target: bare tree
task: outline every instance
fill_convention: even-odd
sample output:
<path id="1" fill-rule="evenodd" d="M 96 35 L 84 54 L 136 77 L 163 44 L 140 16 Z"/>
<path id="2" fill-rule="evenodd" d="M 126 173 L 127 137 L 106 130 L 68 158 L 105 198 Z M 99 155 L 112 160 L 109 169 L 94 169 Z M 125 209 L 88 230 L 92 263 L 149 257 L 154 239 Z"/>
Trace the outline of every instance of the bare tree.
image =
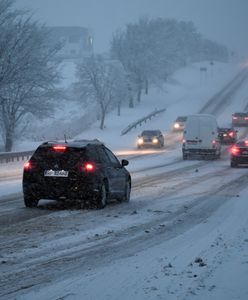
<path id="1" fill-rule="evenodd" d="M 135 94 L 138 102 L 140 102 L 142 89 L 147 95 L 149 84 L 156 84 L 160 82 L 165 82 L 168 76 L 177 69 L 185 65 L 189 61 L 195 61 L 209 59 L 216 59 L 221 60 L 226 59 L 226 48 L 216 43 L 203 39 L 196 29 L 192 22 L 179 22 L 176 20 L 159 18 L 150 20 L 142 18 L 136 23 L 127 24 L 125 30 L 118 30 L 113 36 L 111 43 L 111 51 L 112 57 L 119 60 L 128 75 L 129 90 L 131 96 Z M 133 102 L 130 96 L 130 107 L 133 107 Z"/>
<path id="2" fill-rule="evenodd" d="M 113 103 L 120 104 L 120 97 L 125 97 L 124 89 L 125 89 L 125 78 L 122 67 L 114 61 L 105 60 L 101 55 L 92 55 L 91 57 L 85 58 L 83 62 L 78 66 L 77 71 L 78 81 L 76 84 L 76 88 L 80 94 L 80 100 L 84 103 L 90 99 L 96 103 L 100 111 L 100 129 L 104 129 L 105 118 L 108 111 Z"/>
<path id="3" fill-rule="evenodd" d="M 52 111 L 52 101 L 58 93 L 55 84 L 58 81 L 57 64 L 50 59 L 55 55 L 58 49 L 56 47 L 50 48 L 48 41 L 48 33 L 44 26 L 42 26 L 32 21 L 30 16 L 25 13 L 15 11 L 11 11 L 12 0 L 0 0 L 0 8 L 5 7 L 5 13 L 0 13 L 0 29 L 1 33 L 0 38 L 0 124 L 2 131 L 5 147 L 5 151 L 11 151 L 13 145 L 13 141 L 15 130 L 21 123 L 24 117 L 30 114 L 40 118 L 47 116 Z"/>

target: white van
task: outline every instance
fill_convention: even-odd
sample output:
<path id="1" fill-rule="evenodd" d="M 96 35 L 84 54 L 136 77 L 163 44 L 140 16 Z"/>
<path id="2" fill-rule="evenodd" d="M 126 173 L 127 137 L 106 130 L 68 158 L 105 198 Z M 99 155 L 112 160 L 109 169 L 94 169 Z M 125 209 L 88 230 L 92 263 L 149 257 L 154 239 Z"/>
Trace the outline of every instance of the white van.
<path id="1" fill-rule="evenodd" d="M 183 135 L 183 143 L 182 147 L 183 159 L 185 160 L 193 155 L 200 155 L 205 157 L 203 158 L 220 158 L 221 150 L 221 146 L 218 134 L 218 127 L 216 117 L 212 115 L 208 114 L 196 114 L 187 116 L 187 120 L 185 124 Z"/>

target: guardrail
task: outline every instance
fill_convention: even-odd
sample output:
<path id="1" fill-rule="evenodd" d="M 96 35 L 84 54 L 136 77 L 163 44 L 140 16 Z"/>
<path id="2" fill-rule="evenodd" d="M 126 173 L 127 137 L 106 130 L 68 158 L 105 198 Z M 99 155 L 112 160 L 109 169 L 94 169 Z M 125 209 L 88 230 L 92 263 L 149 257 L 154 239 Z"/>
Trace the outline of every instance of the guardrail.
<path id="1" fill-rule="evenodd" d="M 10 152 L 0 153 L 0 163 L 8 163 L 17 161 L 21 161 L 28 160 L 34 152 L 35 151 L 25 151 L 21 152 Z"/>
<path id="2" fill-rule="evenodd" d="M 162 113 L 162 112 L 166 111 L 166 108 L 158 110 L 157 109 L 152 112 L 146 116 L 138 120 L 137 121 L 130 124 L 123 130 L 122 129 L 121 135 L 124 135 L 130 131 L 134 128 L 135 128 L 139 125 L 141 126 L 143 122 L 144 124 L 147 120 L 151 120 L 150 119 L 158 114 Z"/>
<path id="3" fill-rule="evenodd" d="M 34 153 L 34 149 L 33 151 L 12 152 L 6 152 L 0 153 L 0 164 L 3 163 L 8 163 L 12 162 L 28 160 L 32 155 Z M 132 123 L 125 128 L 121 133 L 121 135 L 123 135 L 130 131 L 131 129 L 135 128 L 139 125 L 142 125 L 143 122 L 145 122 L 155 116 L 165 111 L 166 110 L 165 108 L 163 109 L 157 110 L 157 109 L 152 112 L 146 116 Z"/>

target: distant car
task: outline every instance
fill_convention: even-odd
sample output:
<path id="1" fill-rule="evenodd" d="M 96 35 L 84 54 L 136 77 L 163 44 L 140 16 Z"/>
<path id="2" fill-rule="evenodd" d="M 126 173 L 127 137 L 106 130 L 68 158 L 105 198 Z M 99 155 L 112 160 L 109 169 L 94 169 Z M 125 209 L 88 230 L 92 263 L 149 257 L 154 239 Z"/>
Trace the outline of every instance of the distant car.
<path id="1" fill-rule="evenodd" d="M 162 148 L 164 145 L 164 137 L 161 131 L 159 130 L 145 130 L 139 135 L 137 143 L 137 147 L 140 149 L 146 147 L 151 147 Z"/>
<path id="2" fill-rule="evenodd" d="M 248 164 L 248 140 L 241 140 L 234 144 L 230 149 L 231 155 L 231 159 L 230 163 L 231 167 L 236 167 L 240 164 Z"/>
<path id="3" fill-rule="evenodd" d="M 185 116 L 179 116 L 174 122 L 173 127 L 173 131 L 177 132 L 179 131 L 183 131 L 185 126 L 185 121 L 186 123 L 187 117 Z"/>
<path id="4" fill-rule="evenodd" d="M 232 126 L 248 126 L 248 113 L 241 112 L 237 112 L 233 114 L 232 115 Z"/>
<path id="5" fill-rule="evenodd" d="M 24 166 L 23 177 L 23 188 L 24 202 L 27 207 L 36 207 L 40 199 L 57 200 L 76 200 L 89 203 L 94 207 L 98 208 L 102 208 L 107 204 L 108 200 L 114 198 L 123 201 L 128 202 L 130 198 L 131 184 L 131 176 L 124 166 L 128 165 L 128 161 L 124 159 L 120 163 L 116 156 L 103 144 L 97 140 L 82 140 L 78 141 L 60 143 L 56 142 L 46 142 L 40 145 L 29 160 Z"/>
<path id="6" fill-rule="evenodd" d="M 218 128 L 218 132 L 221 145 L 222 144 L 234 144 L 237 140 L 237 130 L 236 130 L 233 128 Z"/>

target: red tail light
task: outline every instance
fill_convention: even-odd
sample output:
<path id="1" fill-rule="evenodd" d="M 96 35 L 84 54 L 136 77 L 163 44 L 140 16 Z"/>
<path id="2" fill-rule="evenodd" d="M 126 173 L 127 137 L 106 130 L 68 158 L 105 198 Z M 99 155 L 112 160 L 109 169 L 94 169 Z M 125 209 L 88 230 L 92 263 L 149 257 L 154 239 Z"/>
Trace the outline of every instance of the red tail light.
<path id="1" fill-rule="evenodd" d="M 92 163 L 85 163 L 82 168 L 83 171 L 89 172 L 93 172 L 95 169 L 96 168 L 94 164 Z"/>
<path id="2" fill-rule="evenodd" d="M 24 170 L 30 170 L 31 169 L 31 165 L 30 161 L 29 161 L 25 163 L 24 166 Z"/>
<path id="3" fill-rule="evenodd" d="M 243 118 L 246 120 L 248 120 L 248 117 Z"/>
<path id="4" fill-rule="evenodd" d="M 230 132 L 229 135 L 231 137 L 235 136 L 234 135 L 234 132 Z"/>
<path id="5" fill-rule="evenodd" d="M 53 150 L 58 151 L 65 151 L 67 147 L 62 145 L 55 145 L 57 146 L 53 146 Z"/>
<path id="6" fill-rule="evenodd" d="M 237 119 L 239 118 L 233 116 L 232 118 L 236 120 Z"/>
<path id="7" fill-rule="evenodd" d="M 231 154 L 236 155 L 240 152 L 240 149 L 238 147 L 234 146 L 230 149 Z"/>
<path id="8" fill-rule="evenodd" d="M 216 144 L 216 140 L 212 140 L 212 144 L 215 145 Z"/>

